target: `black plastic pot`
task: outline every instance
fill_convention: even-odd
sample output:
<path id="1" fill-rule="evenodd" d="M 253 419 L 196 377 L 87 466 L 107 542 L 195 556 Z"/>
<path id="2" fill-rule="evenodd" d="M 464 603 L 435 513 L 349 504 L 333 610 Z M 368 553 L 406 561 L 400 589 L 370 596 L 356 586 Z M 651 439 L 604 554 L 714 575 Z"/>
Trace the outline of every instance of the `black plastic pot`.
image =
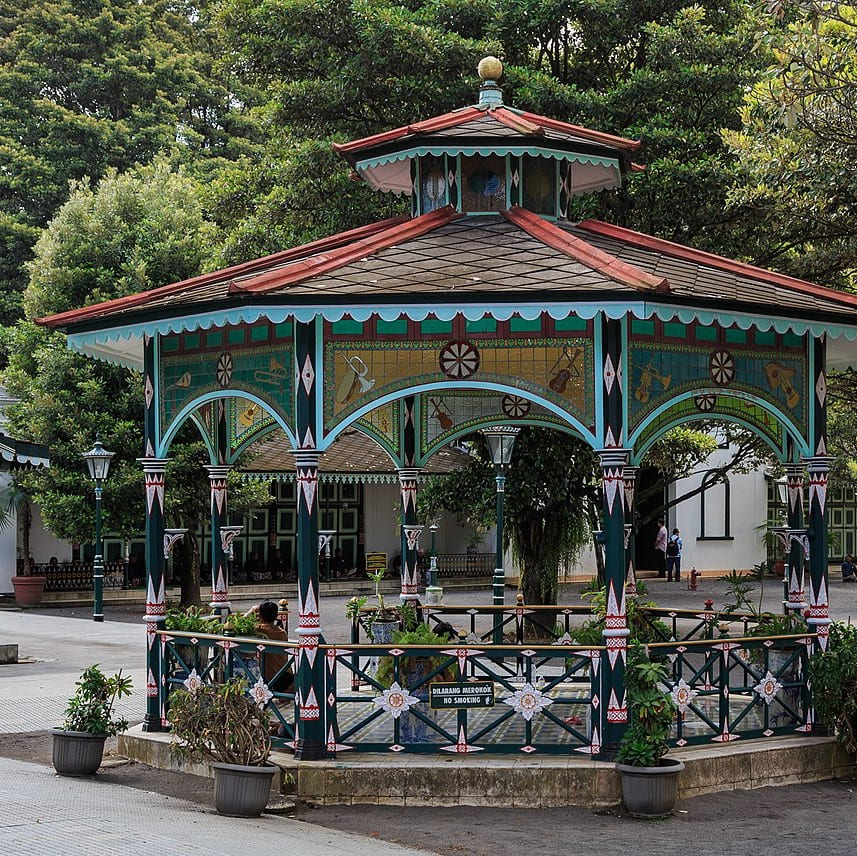
<path id="1" fill-rule="evenodd" d="M 59 729 L 52 729 L 53 741 L 53 764 L 58 774 L 65 776 L 86 776 L 95 775 L 102 762 L 106 734 L 97 735 L 86 732 L 78 732 Z"/>
<path id="2" fill-rule="evenodd" d="M 220 763 L 213 763 L 215 783 L 214 794 L 215 808 L 220 814 L 237 817 L 258 817 L 264 810 L 269 798 L 273 777 L 279 768 L 275 766 L 249 766 Z"/>
<path id="3" fill-rule="evenodd" d="M 657 767 L 641 767 L 619 763 L 615 766 L 621 775 L 623 800 L 628 813 L 636 817 L 651 818 L 662 817 L 669 814 L 675 806 L 679 775 L 684 769 L 684 764 L 678 760 L 667 758 L 661 758 Z"/>

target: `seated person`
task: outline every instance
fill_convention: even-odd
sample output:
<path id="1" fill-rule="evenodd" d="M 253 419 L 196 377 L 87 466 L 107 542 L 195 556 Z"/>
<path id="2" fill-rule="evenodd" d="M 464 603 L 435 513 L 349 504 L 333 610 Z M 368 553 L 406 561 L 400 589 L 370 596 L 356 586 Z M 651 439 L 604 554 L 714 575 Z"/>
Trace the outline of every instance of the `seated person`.
<path id="1" fill-rule="evenodd" d="M 331 578 L 335 578 L 345 575 L 346 567 L 342 549 L 337 547 L 330 562 L 330 574 Z"/>
<path id="2" fill-rule="evenodd" d="M 843 582 L 850 583 L 857 583 L 857 565 L 853 562 L 853 558 L 850 554 L 845 556 L 845 561 L 841 564 L 842 578 Z"/>
<path id="3" fill-rule="evenodd" d="M 263 677 L 272 692 L 281 693 L 293 692 L 294 683 L 294 674 L 290 667 L 277 676 L 289 660 L 289 652 L 281 653 L 268 652 L 263 655 L 264 661 L 264 670 Z M 279 607 L 274 601 L 265 601 L 252 608 L 249 612 L 257 614 L 259 620 L 258 631 L 260 636 L 275 641 L 288 642 L 288 636 L 286 632 L 278 622 Z"/>
<path id="4" fill-rule="evenodd" d="M 266 571 L 264 566 L 257 551 L 253 551 L 248 559 L 244 569 L 249 581 L 260 581 L 266 579 L 270 579 L 270 572 Z"/>

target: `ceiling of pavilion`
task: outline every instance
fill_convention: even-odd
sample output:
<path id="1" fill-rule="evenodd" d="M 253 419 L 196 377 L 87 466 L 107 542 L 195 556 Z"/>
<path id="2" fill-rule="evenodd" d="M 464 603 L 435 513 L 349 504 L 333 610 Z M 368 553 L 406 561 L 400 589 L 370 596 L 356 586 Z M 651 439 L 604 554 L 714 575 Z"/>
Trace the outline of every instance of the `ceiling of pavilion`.
<path id="1" fill-rule="evenodd" d="M 359 481 L 361 475 L 369 476 L 370 481 L 394 481 L 396 472 L 395 467 L 388 454 L 374 441 L 358 430 L 345 431 L 319 458 L 319 470 L 323 473 L 337 474 L 341 478 L 352 477 Z M 280 474 L 295 475 L 296 465 L 289 440 L 279 428 L 257 440 L 251 448 L 248 456 L 239 462 L 238 467 L 249 473 L 271 474 L 274 478 Z M 455 446 L 447 446 L 434 454 L 422 468 L 423 472 L 430 475 L 448 473 L 465 465 L 469 459 L 468 454 Z M 377 477 L 388 475 L 389 479 Z"/>

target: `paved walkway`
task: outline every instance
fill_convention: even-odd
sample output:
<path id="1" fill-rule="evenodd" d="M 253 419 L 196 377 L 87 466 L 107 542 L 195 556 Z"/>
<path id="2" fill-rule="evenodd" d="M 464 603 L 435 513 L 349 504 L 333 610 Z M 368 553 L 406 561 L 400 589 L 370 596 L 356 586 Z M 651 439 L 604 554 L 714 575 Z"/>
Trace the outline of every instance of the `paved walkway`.
<path id="1" fill-rule="evenodd" d="M 0 758 L 0 803 L 3 807 L 3 819 L 0 823 L 0 854 L 83 856 L 139 856 L 144 852 L 168 856 L 234 856 L 238 853 L 250 853 L 256 856 L 307 853 L 317 856 L 425 856 L 424 852 L 391 844 L 368 837 L 319 827 L 292 819 L 267 814 L 258 820 L 227 818 L 182 800 L 90 779 L 61 778 L 43 766 Z"/>

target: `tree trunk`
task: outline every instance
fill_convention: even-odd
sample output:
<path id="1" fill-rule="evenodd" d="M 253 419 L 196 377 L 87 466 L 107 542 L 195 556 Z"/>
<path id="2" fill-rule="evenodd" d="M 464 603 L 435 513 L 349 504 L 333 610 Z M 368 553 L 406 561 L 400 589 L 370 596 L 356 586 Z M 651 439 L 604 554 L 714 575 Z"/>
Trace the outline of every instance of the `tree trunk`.
<path id="1" fill-rule="evenodd" d="M 32 509 L 29 500 L 24 500 L 21 504 L 19 509 L 22 534 L 23 568 L 23 576 L 31 576 L 33 572 L 30 555 L 30 538 L 32 522 Z"/>
<path id="2" fill-rule="evenodd" d="M 174 554 L 176 554 L 176 567 L 180 584 L 181 594 L 181 607 L 201 606 L 200 577 L 200 564 L 199 541 L 195 533 L 190 529 L 174 548 Z"/>
<path id="3" fill-rule="evenodd" d="M 526 605 L 553 605 L 557 604 L 558 586 L 558 569 L 554 563 L 549 566 L 545 561 L 543 520 L 533 519 L 517 527 L 517 537 L 518 557 L 521 564 L 520 588 Z M 556 622 L 556 611 L 540 611 L 536 620 L 527 620 L 525 627 L 526 638 L 546 638 Z"/>

